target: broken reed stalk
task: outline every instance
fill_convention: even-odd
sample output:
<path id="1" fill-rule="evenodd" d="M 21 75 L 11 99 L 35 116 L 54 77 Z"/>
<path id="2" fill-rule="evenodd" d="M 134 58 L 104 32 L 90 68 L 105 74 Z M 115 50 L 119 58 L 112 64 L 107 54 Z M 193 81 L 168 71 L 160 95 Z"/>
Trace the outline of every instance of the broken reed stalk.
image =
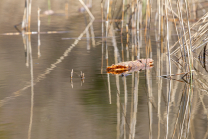
<path id="1" fill-rule="evenodd" d="M 79 0 L 80 2 L 83 6 L 90 16 L 92 20 L 96 19 L 94 17 L 86 5 L 82 0 Z"/>

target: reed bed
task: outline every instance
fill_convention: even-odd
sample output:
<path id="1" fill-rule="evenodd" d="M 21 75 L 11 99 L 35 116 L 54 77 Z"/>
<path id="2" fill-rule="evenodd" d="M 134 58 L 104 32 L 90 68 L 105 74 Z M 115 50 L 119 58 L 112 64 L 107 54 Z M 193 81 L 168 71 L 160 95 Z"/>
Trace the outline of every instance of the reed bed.
<path id="1" fill-rule="evenodd" d="M 149 115 L 149 138 L 155 138 L 154 130 L 157 130 L 157 138 L 196 138 L 197 129 L 194 126 L 194 118 L 199 104 L 203 106 L 204 112 L 207 116 L 207 111 L 206 106 L 203 101 L 203 98 L 207 96 L 205 89 L 208 87 L 205 76 L 207 72 L 207 49 L 208 37 L 207 28 L 208 7 L 204 7 L 202 6 L 205 2 L 201 0 L 195 1 L 196 0 L 190 1 L 184 0 L 180 1 L 160 0 L 155 1 L 151 0 L 125 0 L 117 2 L 111 0 L 101 1 L 102 23 L 102 31 L 107 40 L 109 36 L 113 38 L 114 34 L 121 34 L 121 48 L 119 48 L 113 43 L 115 60 L 114 63 L 126 60 L 134 60 L 141 57 L 148 58 L 153 58 L 156 62 L 155 66 L 157 78 L 155 83 L 153 82 L 150 71 L 146 71 L 146 75 L 147 91 L 149 99 L 148 103 Z M 130 114 L 130 120 L 127 120 L 127 96 L 124 92 L 124 102 L 120 102 L 117 112 L 122 110 L 123 116 L 117 115 L 118 120 L 117 122 L 118 126 L 124 126 L 117 129 L 117 138 L 127 138 L 131 139 L 135 138 L 135 133 L 136 121 L 135 117 L 137 113 L 138 97 L 138 88 L 139 82 L 137 82 L 140 73 L 136 73 L 132 73 L 132 102 Z M 158 120 L 158 129 L 153 129 L 153 111 L 157 110 Z M 121 95 L 119 87 L 119 80 L 116 74 L 117 98 Z M 108 55 L 109 50 L 106 42 L 106 61 L 108 67 L 109 59 Z M 157 84 L 158 88 L 158 91 L 152 89 L 152 84 Z M 126 44 L 126 56 L 124 56 L 124 47 L 123 49 L 124 39 Z M 124 90 L 126 90 L 126 77 L 123 77 Z M 201 84 L 199 88 L 203 87 L 202 91 L 196 90 L 198 83 Z M 156 48 L 151 44 L 153 40 L 156 42 Z M 110 90 L 110 78 L 108 74 L 108 84 Z M 203 136 L 203 138 L 207 138 L 208 134 L 207 131 Z M 162 107 L 161 103 L 165 103 L 165 111 Z M 121 49 L 122 57 L 120 59 L 119 49 Z M 161 127 L 165 128 L 165 132 L 161 130 Z M 145 52 L 141 52 L 142 49 L 145 48 Z M 164 102 L 162 96 L 166 96 Z M 198 95 L 201 99 L 195 99 Z M 113 13 L 117 9 L 117 14 Z M 109 22 L 117 20 L 119 22 Z M 106 28 L 104 32 L 104 24 Z M 167 88 L 161 87 L 165 85 Z M 119 124 L 123 122 L 127 124 Z M 118 30 L 115 32 L 115 27 Z M 113 42 L 117 41 L 112 39 Z M 102 48 L 102 54 L 104 53 Z M 155 53 L 155 57 L 152 53 Z M 161 92 L 167 92 L 164 94 Z"/>

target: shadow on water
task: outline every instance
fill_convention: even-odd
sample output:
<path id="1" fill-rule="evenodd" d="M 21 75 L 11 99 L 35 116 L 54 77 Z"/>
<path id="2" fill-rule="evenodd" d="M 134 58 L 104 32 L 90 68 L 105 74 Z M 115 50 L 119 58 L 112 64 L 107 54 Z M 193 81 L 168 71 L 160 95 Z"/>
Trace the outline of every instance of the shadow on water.
<path id="1" fill-rule="evenodd" d="M 102 1 L 89 1 L 85 3 L 81 0 L 74 2 L 62 1 L 34 2 L 26 0 L 21 24 L 15 26 L 18 32 L 11 33 L 11 26 L 4 25 L 12 16 L 6 17 L 6 11 L 0 15 L 5 21 L 1 21 L 0 25 L 8 27 L 1 32 L 2 66 L 6 68 L 1 70 L 2 78 L 0 82 L 1 95 L 0 99 L 0 137 L 11 138 L 106 138 L 127 138 L 131 139 L 138 138 L 207 138 L 208 134 L 207 125 L 208 118 L 207 103 L 207 92 L 208 88 L 207 79 L 207 14 L 206 2 L 201 1 L 189 3 L 185 1 L 172 2 L 168 0 L 160 1 L 147 0 L 143 1 L 114 1 L 110 0 Z M 19 6 L 14 1 L 11 6 Z M 4 0 L 2 4 L 8 4 Z M 14 25 L 12 22 L 7 24 Z M 11 48 L 2 47 L 7 46 Z"/>

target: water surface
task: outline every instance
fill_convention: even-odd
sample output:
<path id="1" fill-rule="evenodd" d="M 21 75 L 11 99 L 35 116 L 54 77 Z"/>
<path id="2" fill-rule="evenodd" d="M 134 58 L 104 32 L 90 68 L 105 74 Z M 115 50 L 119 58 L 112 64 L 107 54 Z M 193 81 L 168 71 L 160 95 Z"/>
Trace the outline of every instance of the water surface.
<path id="1" fill-rule="evenodd" d="M 66 139 L 70 138 L 79 139 L 93 139 L 138 138 L 163 138 L 165 134 L 166 111 L 167 105 L 168 80 L 159 78 L 157 73 L 159 68 L 156 63 L 152 69 L 133 73 L 131 75 L 124 77 L 106 74 L 106 67 L 115 63 L 117 58 L 124 61 L 135 60 L 137 57 L 131 52 L 132 48 L 129 48 L 129 52 L 125 50 L 122 58 L 122 45 L 119 33 L 116 40 L 119 56 L 115 58 L 114 47 L 110 38 L 108 41 L 108 64 L 106 60 L 106 51 L 104 46 L 102 54 L 102 41 L 101 22 L 100 1 L 93 2 L 92 12 L 95 17 L 93 24 L 94 33 L 96 38 L 94 47 L 91 40 L 86 40 L 86 34 L 83 35 L 83 39 L 78 41 L 77 45 L 72 45 L 76 39 L 84 30 L 90 21 L 86 13 L 79 13 L 78 9 L 81 5 L 79 1 L 69 2 L 69 15 L 66 19 L 64 12 L 65 1 L 52 0 L 51 3 L 51 9 L 55 11 L 55 15 L 41 16 L 41 24 L 40 28 L 41 32 L 52 31 L 69 31 L 68 33 L 40 34 L 40 49 L 38 49 L 38 34 L 26 36 L 31 39 L 31 53 L 25 50 L 22 35 L 0 35 L 0 62 L 1 66 L 0 71 L 1 76 L 0 83 L 0 138 L 14 138 L 55 139 L 59 138 Z M 18 31 L 13 27 L 22 21 L 23 16 L 24 2 L 8 1 L 4 0 L 0 2 L 0 24 L 1 28 L 0 33 L 14 33 Z M 187 87 L 185 83 L 177 83 L 177 81 L 172 81 L 172 85 L 175 98 L 171 100 L 172 108 L 170 116 L 170 132 L 173 132 L 175 120 L 179 106 L 179 96 L 185 87 Z M 193 129 L 199 138 L 204 136 L 207 127 L 205 115 L 202 106 L 199 104 L 194 121 L 197 125 Z M 31 31 L 37 31 L 37 10 L 39 6 L 41 10 L 41 14 L 48 9 L 48 5 L 47 1 L 33 1 L 32 6 Z M 152 58 L 158 63 L 157 44 L 154 40 L 154 35 L 152 35 Z M 141 58 L 145 58 L 145 45 L 140 47 Z M 84 81 L 80 77 L 81 71 L 85 76 Z M 71 72 L 72 68 L 74 72 L 72 80 L 71 78 Z M 160 74 L 167 74 L 165 70 Z M 158 89 L 162 91 L 158 95 Z M 72 38 L 64 40 L 62 38 Z M 125 39 L 123 45 L 126 46 Z"/>

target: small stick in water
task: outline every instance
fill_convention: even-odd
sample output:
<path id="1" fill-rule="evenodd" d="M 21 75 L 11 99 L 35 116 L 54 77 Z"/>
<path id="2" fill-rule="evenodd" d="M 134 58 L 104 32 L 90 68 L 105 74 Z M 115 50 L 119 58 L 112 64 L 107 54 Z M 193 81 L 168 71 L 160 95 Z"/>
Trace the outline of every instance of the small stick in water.
<path id="1" fill-rule="evenodd" d="M 84 72 L 81 77 L 82 81 L 85 77 L 84 76 Z"/>
<path id="2" fill-rule="evenodd" d="M 84 77 L 84 72 L 83 74 L 81 70 L 81 75 L 80 76 L 82 80 L 86 77 Z"/>
<path id="3" fill-rule="evenodd" d="M 73 70 L 72 68 L 71 75 L 71 81 L 73 77 Z"/>

